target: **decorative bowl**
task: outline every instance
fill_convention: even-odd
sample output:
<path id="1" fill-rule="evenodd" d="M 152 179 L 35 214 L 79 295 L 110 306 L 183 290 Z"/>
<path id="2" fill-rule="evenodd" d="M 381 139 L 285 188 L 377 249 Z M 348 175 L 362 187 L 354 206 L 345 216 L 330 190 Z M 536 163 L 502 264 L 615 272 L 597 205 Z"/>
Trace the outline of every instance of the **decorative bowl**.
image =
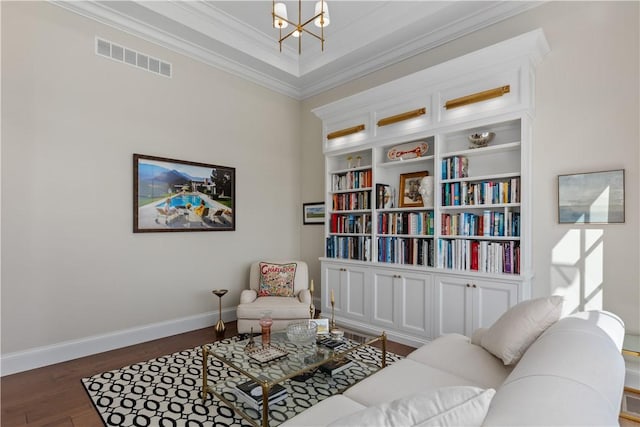
<path id="1" fill-rule="evenodd" d="M 470 144 L 469 148 L 477 148 L 486 147 L 491 140 L 492 140 L 496 133 L 490 132 L 478 132 L 480 133 L 475 133 L 468 136 Z"/>
<path id="2" fill-rule="evenodd" d="M 296 322 L 298 323 L 293 323 L 288 326 L 286 331 L 287 337 L 290 341 L 296 344 L 303 344 L 308 343 L 314 340 L 316 336 L 317 330 L 317 324 L 314 322 Z"/>

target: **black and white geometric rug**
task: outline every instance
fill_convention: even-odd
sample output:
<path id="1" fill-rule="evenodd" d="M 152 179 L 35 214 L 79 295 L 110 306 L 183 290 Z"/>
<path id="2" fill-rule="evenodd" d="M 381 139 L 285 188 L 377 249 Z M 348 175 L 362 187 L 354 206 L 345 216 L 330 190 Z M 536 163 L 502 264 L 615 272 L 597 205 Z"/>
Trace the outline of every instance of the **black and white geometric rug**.
<path id="1" fill-rule="evenodd" d="M 200 395 L 202 382 L 201 377 L 202 356 L 200 346 L 165 356 L 82 379 L 83 384 L 106 426 L 139 427 L 250 427 L 249 423 L 216 397 L 210 397 L 203 403 Z M 300 411 L 300 407 L 307 408 L 334 394 L 337 385 L 340 390 L 364 377 L 366 373 L 356 365 L 346 374 L 338 374 L 332 377 L 319 371 L 310 379 L 304 382 L 287 381 L 283 384 L 292 398 L 270 406 L 270 415 L 275 420 L 284 421 Z M 209 358 L 208 379 L 211 384 L 242 375 L 226 367 L 217 359 Z M 351 358 L 380 364 L 381 351 L 373 347 L 366 346 L 352 353 Z M 388 365 L 402 358 L 397 355 L 387 352 Z M 229 400 L 235 400 L 235 396 L 230 393 Z M 237 339 L 233 337 L 221 342 Z"/>

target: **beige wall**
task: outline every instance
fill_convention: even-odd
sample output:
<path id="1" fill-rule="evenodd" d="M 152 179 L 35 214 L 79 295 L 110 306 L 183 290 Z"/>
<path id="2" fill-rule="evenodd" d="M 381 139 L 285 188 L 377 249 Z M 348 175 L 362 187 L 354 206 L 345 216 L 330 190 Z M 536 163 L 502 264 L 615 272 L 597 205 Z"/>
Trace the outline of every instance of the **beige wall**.
<path id="1" fill-rule="evenodd" d="M 10 353 L 188 317 L 217 310 L 217 299 L 210 291 L 215 288 L 232 289 L 222 302 L 232 313 L 248 278 L 249 262 L 269 257 L 298 257 L 300 252 L 300 117 L 299 102 L 52 5 L 40 2 L 2 3 L 2 354 Z M 237 231 L 231 232 L 167 233 L 132 234 L 132 152 L 236 167 Z M 173 63 L 173 78 L 169 79 L 94 55 L 95 35 Z"/>
<path id="2" fill-rule="evenodd" d="M 319 121 L 310 111 L 314 108 L 537 28 L 543 28 L 552 50 L 538 67 L 536 96 L 537 116 L 534 122 L 533 169 L 533 250 L 535 274 L 533 296 L 542 296 L 555 293 L 566 295 L 568 311 L 584 308 L 604 308 L 621 316 L 630 331 L 640 332 L 639 219 L 639 74 L 639 2 L 558 2 L 554 1 L 470 35 L 304 101 L 302 105 L 303 141 L 304 146 L 303 195 L 322 200 L 323 165 L 315 159 L 322 154 Z M 625 168 L 626 190 L 626 224 L 571 226 L 557 223 L 557 175 L 562 174 Z M 322 245 L 313 246 L 316 258 L 322 255 Z M 319 270 L 318 261 L 309 268 Z M 308 260 L 315 258 L 308 252 Z"/>

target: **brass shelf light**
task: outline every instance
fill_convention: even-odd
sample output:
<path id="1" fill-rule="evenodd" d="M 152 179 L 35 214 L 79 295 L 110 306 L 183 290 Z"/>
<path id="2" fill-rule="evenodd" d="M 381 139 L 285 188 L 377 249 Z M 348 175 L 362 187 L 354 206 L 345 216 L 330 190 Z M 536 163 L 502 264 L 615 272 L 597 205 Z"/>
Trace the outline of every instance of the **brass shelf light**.
<path id="1" fill-rule="evenodd" d="M 510 92 L 510 85 L 506 85 L 500 87 L 480 92 L 451 100 L 447 101 L 445 104 L 445 109 L 451 109 L 487 100 L 499 97 Z"/>
<path id="2" fill-rule="evenodd" d="M 421 108 L 396 115 L 384 118 L 379 120 L 376 124 L 380 127 L 396 123 L 402 121 L 418 117 L 426 114 L 426 108 Z"/>
<path id="3" fill-rule="evenodd" d="M 365 130 L 365 124 L 361 124 L 356 126 L 332 132 L 328 134 L 327 135 L 327 139 L 329 140 L 356 133 Z"/>
<path id="4" fill-rule="evenodd" d="M 279 29 L 279 40 L 280 52 L 282 52 L 282 42 L 292 36 L 298 39 L 298 53 L 301 54 L 301 37 L 303 33 L 307 33 L 321 41 L 321 50 L 324 51 L 324 27 L 329 26 L 330 19 L 327 2 L 323 0 L 318 1 L 315 5 L 315 15 L 302 23 L 302 0 L 298 0 L 298 18 L 297 23 L 289 20 L 287 15 L 287 11 L 285 3 L 272 0 L 272 9 L 273 27 Z M 304 27 L 313 21 L 315 26 L 320 28 L 320 36 Z M 283 36 L 283 29 L 287 28 L 289 24 L 293 26 L 293 30 Z"/>

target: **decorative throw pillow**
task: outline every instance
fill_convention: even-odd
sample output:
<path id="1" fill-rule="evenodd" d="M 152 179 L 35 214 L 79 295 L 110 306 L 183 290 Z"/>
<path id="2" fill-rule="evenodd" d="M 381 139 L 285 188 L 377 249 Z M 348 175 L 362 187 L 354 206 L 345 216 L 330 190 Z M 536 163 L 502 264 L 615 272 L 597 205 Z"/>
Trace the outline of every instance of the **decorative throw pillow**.
<path id="1" fill-rule="evenodd" d="M 294 282 L 297 263 L 283 264 L 276 264 L 261 262 L 259 265 L 260 276 L 259 277 L 259 296 L 279 296 L 290 297 L 294 296 Z"/>
<path id="2" fill-rule="evenodd" d="M 515 305 L 501 316 L 481 337 L 480 345 L 495 356 L 501 359 L 506 366 L 517 363 L 527 349 L 545 330 L 559 319 L 562 311 L 563 298 L 559 296 L 550 296 L 550 297 L 528 300 Z"/>
<path id="3" fill-rule="evenodd" d="M 494 389 L 484 389 L 468 386 L 454 386 L 415 394 L 390 402 L 370 407 L 337 420 L 330 424 L 331 427 L 354 427 L 358 426 L 395 427 L 400 426 L 404 427 L 417 426 L 423 427 L 434 426 L 480 426 L 486 416 L 491 401 L 495 393 Z"/>

